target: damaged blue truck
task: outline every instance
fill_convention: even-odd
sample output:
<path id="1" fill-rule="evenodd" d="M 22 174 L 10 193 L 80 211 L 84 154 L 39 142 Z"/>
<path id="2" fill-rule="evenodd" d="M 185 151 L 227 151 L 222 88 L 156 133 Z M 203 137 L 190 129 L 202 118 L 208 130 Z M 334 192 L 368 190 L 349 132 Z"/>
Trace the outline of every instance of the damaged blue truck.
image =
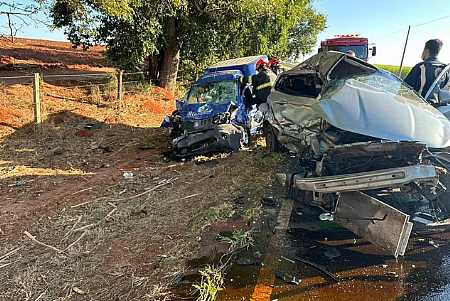
<path id="1" fill-rule="evenodd" d="M 249 121 L 248 110 L 244 103 L 244 91 L 250 85 L 252 76 L 256 74 L 256 63 L 260 60 L 269 61 L 266 55 L 260 55 L 229 60 L 220 62 L 207 68 L 203 75 L 193 83 L 183 99 L 176 101 L 176 111 L 164 119 L 162 127 L 171 128 L 172 148 L 172 154 L 177 158 L 187 158 L 217 152 L 231 152 L 239 150 L 242 144 L 248 144 L 251 126 Z"/>

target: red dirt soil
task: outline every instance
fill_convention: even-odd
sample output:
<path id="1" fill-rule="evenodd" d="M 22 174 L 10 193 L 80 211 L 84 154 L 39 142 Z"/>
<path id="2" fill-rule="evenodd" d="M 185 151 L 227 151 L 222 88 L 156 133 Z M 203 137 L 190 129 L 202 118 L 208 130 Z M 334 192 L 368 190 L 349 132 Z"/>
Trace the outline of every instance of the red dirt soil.
<path id="1" fill-rule="evenodd" d="M 98 46 L 93 47 L 86 51 L 81 49 L 73 48 L 71 43 L 67 42 L 52 41 L 31 39 L 17 38 L 14 43 L 6 39 L 0 39 L 0 77 L 5 76 L 14 76 L 27 74 L 31 72 L 44 72 L 48 74 L 61 74 L 86 72 L 90 73 L 97 72 L 106 72 L 114 70 L 109 67 L 103 57 L 104 47 Z"/>
<path id="2" fill-rule="evenodd" d="M 232 213 L 244 210 L 235 208 L 231 201 L 242 195 L 248 196 L 249 206 L 259 205 L 262 194 L 271 181 L 273 161 L 256 152 L 242 153 L 206 164 L 163 162 L 162 153 L 166 151 L 169 139 L 167 132 L 159 127 L 162 118 L 173 111 L 175 96 L 168 91 L 158 88 L 127 91 L 121 104 L 115 98 L 115 92 L 107 87 L 85 88 L 46 82 L 41 85 L 43 123 L 37 127 L 33 124 L 32 87 L 28 84 L 0 85 L 0 257 L 17 248 L 21 249 L 1 260 L 0 300 L 28 299 L 33 300 L 174 300 L 169 285 L 188 268 L 185 263 L 199 255 L 198 229 L 213 223 L 209 218 L 215 207 L 225 208 Z M 0 77 L 28 73 L 38 70 L 53 72 L 109 72 L 101 56 L 102 48 L 95 48 L 88 52 L 72 49 L 67 43 L 19 39 L 15 45 L 2 41 L 0 45 L 2 63 L 16 62 L 0 72 Z M 39 240 L 64 251 L 59 253 L 35 243 L 23 234 L 26 230 Z M 134 175 L 129 179 L 124 176 L 124 171 Z M 202 244 L 211 245 L 215 242 L 206 241 Z"/>

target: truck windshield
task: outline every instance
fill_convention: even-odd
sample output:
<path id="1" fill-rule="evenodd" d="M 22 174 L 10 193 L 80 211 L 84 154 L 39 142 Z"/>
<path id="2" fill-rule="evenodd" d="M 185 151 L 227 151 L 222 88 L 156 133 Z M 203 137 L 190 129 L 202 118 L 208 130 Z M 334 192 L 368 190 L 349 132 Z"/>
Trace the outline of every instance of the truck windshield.
<path id="1" fill-rule="evenodd" d="M 349 46 L 328 46 L 328 50 L 337 51 L 341 52 L 346 53 L 351 50 L 352 51 L 355 53 L 356 57 L 357 57 L 363 60 L 367 60 L 368 58 L 368 49 L 367 45 L 353 45 Z"/>
<path id="2" fill-rule="evenodd" d="M 236 101 L 237 97 L 238 90 L 237 81 L 233 80 L 228 81 L 214 82 L 203 85 L 194 85 L 191 89 L 187 102 L 189 104 L 205 103 L 209 103 L 224 104 Z"/>

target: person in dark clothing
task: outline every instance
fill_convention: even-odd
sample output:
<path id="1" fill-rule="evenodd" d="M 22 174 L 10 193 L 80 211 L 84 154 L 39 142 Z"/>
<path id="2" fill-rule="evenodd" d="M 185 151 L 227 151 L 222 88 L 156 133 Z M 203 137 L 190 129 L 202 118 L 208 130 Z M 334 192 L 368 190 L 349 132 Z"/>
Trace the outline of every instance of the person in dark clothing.
<path id="1" fill-rule="evenodd" d="M 413 67 L 409 74 L 407 76 L 404 81 L 421 95 L 425 97 L 430 87 L 445 67 L 445 64 L 441 63 L 437 58 L 441 49 L 443 45 L 442 41 L 438 39 L 433 39 L 426 42 L 422 55 L 422 62 Z M 449 79 L 448 73 L 443 79 L 440 85 L 442 87 L 446 85 Z"/>
<path id="2" fill-rule="evenodd" d="M 269 72 L 270 72 L 266 62 L 261 59 L 256 65 L 257 71 L 259 73 L 252 77 L 252 81 L 254 97 L 254 104 L 259 105 L 266 102 L 269 95 L 272 87 L 272 83 L 271 78 Z"/>

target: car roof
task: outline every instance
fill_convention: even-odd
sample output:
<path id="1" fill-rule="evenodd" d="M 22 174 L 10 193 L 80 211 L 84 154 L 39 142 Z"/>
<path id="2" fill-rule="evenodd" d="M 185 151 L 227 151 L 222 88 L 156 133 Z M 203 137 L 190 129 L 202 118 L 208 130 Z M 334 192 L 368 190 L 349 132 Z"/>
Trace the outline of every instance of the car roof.
<path id="1" fill-rule="evenodd" d="M 285 74 L 291 74 L 293 75 L 305 73 L 305 70 L 309 70 L 311 71 L 318 72 L 323 80 L 326 80 L 329 73 L 334 67 L 339 62 L 343 59 L 354 61 L 367 67 L 373 69 L 378 70 L 378 68 L 364 61 L 341 52 L 333 51 L 323 51 L 311 57 L 290 70 L 285 72 Z"/>

